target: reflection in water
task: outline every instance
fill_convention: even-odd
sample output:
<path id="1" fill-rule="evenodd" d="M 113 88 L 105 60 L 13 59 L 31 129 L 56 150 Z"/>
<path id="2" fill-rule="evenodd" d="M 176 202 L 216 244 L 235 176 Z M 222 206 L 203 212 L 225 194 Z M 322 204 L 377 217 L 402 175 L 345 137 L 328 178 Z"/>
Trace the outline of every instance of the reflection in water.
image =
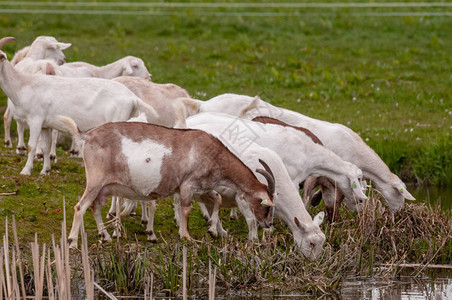
<path id="1" fill-rule="evenodd" d="M 341 295 L 341 299 L 367 299 L 371 300 L 384 299 L 432 299 L 437 300 L 452 299 L 452 279 L 438 279 L 434 280 L 427 278 L 415 278 L 406 276 L 402 276 L 396 281 L 391 280 L 387 281 L 383 281 L 374 279 L 367 279 L 352 277 L 345 279 L 342 286 Z"/>
<path id="2" fill-rule="evenodd" d="M 426 202 L 430 203 L 434 205 L 439 201 L 443 209 L 452 209 L 452 187 L 436 187 L 438 186 L 425 187 L 407 186 L 409 192 L 416 198 L 416 202 Z"/>

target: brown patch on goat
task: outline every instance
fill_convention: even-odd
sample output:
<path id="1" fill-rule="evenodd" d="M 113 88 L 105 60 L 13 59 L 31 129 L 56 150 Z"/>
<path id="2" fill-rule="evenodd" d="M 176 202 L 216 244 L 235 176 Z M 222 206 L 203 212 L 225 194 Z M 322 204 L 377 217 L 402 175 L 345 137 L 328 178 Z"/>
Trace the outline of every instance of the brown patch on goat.
<path id="1" fill-rule="evenodd" d="M 282 121 L 269 117 L 263 116 L 259 116 L 254 118 L 253 117 L 252 121 L 258 122 L 266 124 L 275 124 L 293 128 L 297 130 L 301 131 L 311 138 L 311 139 L 314 143 L 319 144 L 323 146 L 323 144 L 319 138 L 311 131 L 308 129 L 301 127 L 290 125 Z"/>

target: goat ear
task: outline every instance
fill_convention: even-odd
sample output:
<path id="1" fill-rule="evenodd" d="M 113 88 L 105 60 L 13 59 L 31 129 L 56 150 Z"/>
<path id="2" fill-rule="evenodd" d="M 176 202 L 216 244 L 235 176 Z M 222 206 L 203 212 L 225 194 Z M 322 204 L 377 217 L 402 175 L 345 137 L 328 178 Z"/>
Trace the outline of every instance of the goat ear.
<path id="1" fill-rule="evenodd" d="M 53 42 L 55 43 L 51 43 L 48 47 L 55 50 L 64 50 L 70 47 L 71 45 L 71 43 L 65 43 L 57 42 Z"/>
<path id="2" fill-rule="evenodd" d="M 0 61 L 8 60 L 7 59 L 7 55 L 2 51 L 0 51 Z"/>
<path id="3" fill-rule="evenodd" d="M 325 214 L 322 210 L 322 212 L 320 212 L 315 216 L 313 220 L 314 224 L 318 225 L 319 227 L 322 224 L 324 219 Z"/>
<path id="4" fill-rule="evenodd" d="M 70 47 L 71 45 L 71 43 L 66 43 L 58 42 L 56 45 L 57 49 L 65 50 L 66 49 Z"/>
<path id="5" fill-rule="evenodd" d="M 56 75 L 56 73 L 54 67 L 49 63 L 47 63 L 46 66 L 46 75 Z"/>
<path id="6" fill-rule="evenodd" d="M 294 223 L 299 227 L 302 232 L 306 232 L 306 226 L 303 224 L 301 224 L 297 217 L 294 217 Z"/>
<path id="7" fill-rule="evenodd" d="M 407 187 L 393 185 L 393 186 L 405 199 L 413 201 L 416 200 L 408 191 L 406 188 Z"/>

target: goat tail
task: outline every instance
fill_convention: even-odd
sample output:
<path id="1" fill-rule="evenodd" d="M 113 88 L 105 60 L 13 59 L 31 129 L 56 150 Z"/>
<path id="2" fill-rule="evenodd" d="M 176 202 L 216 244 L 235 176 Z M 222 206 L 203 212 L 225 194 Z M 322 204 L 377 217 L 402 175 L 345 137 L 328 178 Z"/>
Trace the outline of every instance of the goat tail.
<path id="1" fill-rule="evenodd" d="M 77 144 L 82 145 L 84 144 L 85 136 L 84 138 L 84 133 L 80 130 L 75 122 L 72 118 L 66 116 L 58 115 L 56 119 L 58 120 L 51 126 L 56 130 L 70 134 L 75 140 Z"/>
<path id="2" fill-rule="evenodd" d="M 177 98 L 185 105 L 186 111 L 186 117 L 190 117 L 191 116 L 199 113 L 202 105 L 203 101 L 195 99 L 188 97 L 179 97 L 181 98 Z"/>
<path id="3" fill-rule="evenodd" d="M 134 117 L 138 117 L 139 115 L 143 113 L 146 117 L 148 123 L 151 123 L 160 125 L 160 118 L 158 112 L 151 106 L 146 103 L 140 99 L 138 99 L 131 114 L 130 118 Z"/>
<path id="4" fill-rule="evenodd" d="M 185 105 L 181 102 L 175 102 L 175 108 L 176 118 L 174 126 L 174 128 L 186 128 L 186 110 L 187 112 Z"/>
<path id="5" fill-rule="evenodd" d="M 256 96 L 252 99 L 254 100 L 240 111 L 239 116 L 240 118 L 244 118 L 246 114 L 246 113 L 255 108 L 256 108 L 261 100 L 259 96 Z"/>

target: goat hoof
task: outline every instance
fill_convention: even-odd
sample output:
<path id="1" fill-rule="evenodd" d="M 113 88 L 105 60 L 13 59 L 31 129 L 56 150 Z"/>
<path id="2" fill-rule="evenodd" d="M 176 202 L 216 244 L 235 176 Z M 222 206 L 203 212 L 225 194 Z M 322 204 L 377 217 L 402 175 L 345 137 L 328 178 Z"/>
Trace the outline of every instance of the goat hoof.
<path id="1" fill-rule="evenodd" d="M 21 175 L 30 176 L 31 175 L 31 171 L 23 169 L 20 173 Z"/>
<path id="2" fill-rule="evenodd" d="M 152 243 L 155 244 L 157 243 L 157 238 L 155 237 L 148 237 L 147 241 Z"/>
<path id="3" fill-rule="evenodd" d="M 79 152 L 75 150 L 71 150 L 68 152 L 72 155 L 70 155 L 71 158 L 78 157 L 79 153 Z"/>
<path id="4" fill-rule="evenodd" d="M 38 160 L 42 160 L 43 158 L 43 153 L 38 153 L 37 152 L 36 157 Z"/>
<path id="5" fill-rule="evenodd" d="M 230 220 L 237 220 L 238 218 L 238 216 L 236 215 L 230 215 L 229 219 L 230 217 Z"/>
<path id="6" fill-rule="evenodd" d="M 50 155 L 50 159 L 51 161 L 55 161 L 56 163 L 56 155 Z"/>
<path id="7" fill-rule="evenodd" d="M 218 233 L 212 230 L 208 230 L 208 232 L 212 237 L 216 239 L 218 237 Z"/>
<path id="8" fill-rule="evenodd" d="M 227 231 L 223 230 L 224 231 L 220 231 L 219 236 L 223 238 L 226 238 L 228 235 Z"/>
<path id="9" fill-rule="evenodd" d="M 71 239 L 72 238 L 68 238 L 68 241 L 69 249 L 77 249 L 77 243 L 76 241 Z"/>
<path id="10" fill-rule="evenodd" d="M 99 235 L 100 237 L 100 242 L 103 243 L 108 243 L 112 242 L 112 240 L 110 236 L 108 235 L 104 235 L 103 233 Z"/>
<path id="11" fill-rule="evenodd" d="M 148 221 L 146 220 L 142 220 L 141 222 L 142 226 L 146 227 L 148 223 Z"/>
<path id="12" fill-rule="evenodd" d="M 157 243 L 157 238 L 154 232 L 152 230 L 150 231 L 146 231 L 147 237 L 147 241 L 151 242 L 152 243 Z"/>
<path id="13" fill-rule="evenodd" d="M 16 148 L 16 153 L 19 155 L 26 155 L 27 151 L 25 147 L 21 146 L 21 147 Z"/>
<path id="14" fill-rule="evenodd" d="M 4 142 L 4 146 L 7 148 L 12 148 L 12 144 L 9 140 Z"/>

